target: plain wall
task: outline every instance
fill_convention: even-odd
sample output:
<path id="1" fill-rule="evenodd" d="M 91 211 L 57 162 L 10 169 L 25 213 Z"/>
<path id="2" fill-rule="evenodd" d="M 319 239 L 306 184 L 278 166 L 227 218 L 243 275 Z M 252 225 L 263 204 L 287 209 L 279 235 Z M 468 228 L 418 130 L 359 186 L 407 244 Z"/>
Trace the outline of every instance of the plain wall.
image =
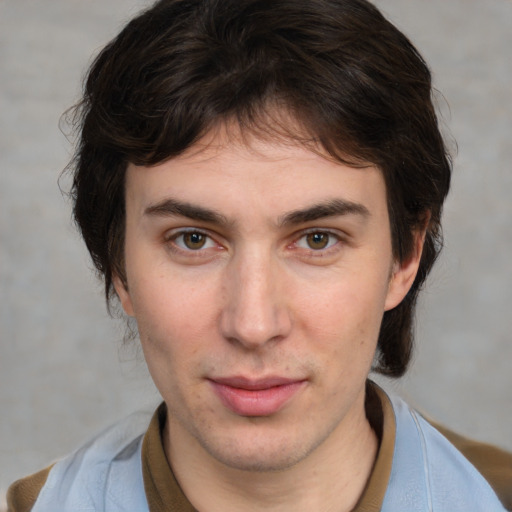
<path id="1" fill-rule="evenodd" d="M 55 458 L 71 450 L 103 426 L 138 408 L 155 406 L 159 400 L 135 343 L 123 348 L 123 322 L 107 318 L 100 283 L 94 278 L 88 256 L 71 222 L 69 201 L 59 192 L 58 180 L 72 149 L 58 127 L 60 114 L 78 98 L 80 79 L 92 55 L 145 3 L 140 0 L 0 0 L 0 385 L 0 493 L 14 479 L 44 467 Z M 437 420 L 462 433 L 512 449 L 512 263 L 512 86 L 512 1 L 506 0 L 381 0 L 376 2 L 411 38 L 432 66 L 436 85 L 446 100 L 441 103 L 444 125 L 458 143 L 452 191 L 445 209 L 446 247 L 419 305 L 416 358 L 408 375 L 398 383 L 384 385 L 399 390 L 409 401 Z M 61 182 L 63 189 L 70 184 L 64 177 Z"/>

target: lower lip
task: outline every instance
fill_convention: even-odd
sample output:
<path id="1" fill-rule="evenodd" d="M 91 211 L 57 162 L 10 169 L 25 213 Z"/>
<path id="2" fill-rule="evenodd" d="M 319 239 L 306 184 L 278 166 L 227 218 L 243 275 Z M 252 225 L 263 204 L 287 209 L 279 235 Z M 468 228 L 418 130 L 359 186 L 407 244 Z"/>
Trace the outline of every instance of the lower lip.
<path id="1" fill-rule="evenodd" d="M 233 412 L 241 416 L 248 416 L 252 417 L 265 416 L 269 416 L 276 413 L 302 388 L 305 383 L 304 381 L 299 381 L 259 390 L 249 390 L 218 383 L 214 381 L 210 381 L 216 394 L 224 405 Z"/>

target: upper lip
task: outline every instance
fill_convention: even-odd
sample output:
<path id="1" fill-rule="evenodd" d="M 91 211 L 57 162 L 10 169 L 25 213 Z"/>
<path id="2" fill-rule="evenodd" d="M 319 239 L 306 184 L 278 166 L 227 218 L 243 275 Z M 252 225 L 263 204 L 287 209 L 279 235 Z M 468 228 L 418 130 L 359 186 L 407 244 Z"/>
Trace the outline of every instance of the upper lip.
<path id="1" fill-rule="evenodd" d="M 242 376 L 231 376 L 229 377 L 210 378 L 211 381 L 218 384 L 240 389 L 251 390 L 262 390 L 274 387 L 288 385 L 304 381 L 304 378 L 289 378 L 278 376 L 270 376 L 262 378 L 253 379 Z"/>

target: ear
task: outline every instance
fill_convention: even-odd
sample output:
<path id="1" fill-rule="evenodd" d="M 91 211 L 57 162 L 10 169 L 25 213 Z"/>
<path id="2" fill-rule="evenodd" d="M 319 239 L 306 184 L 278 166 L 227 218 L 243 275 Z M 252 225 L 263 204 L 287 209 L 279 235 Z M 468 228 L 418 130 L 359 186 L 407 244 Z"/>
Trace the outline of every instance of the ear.
<path id="1" fill-rule="evenodd" d="M 117 274 L 115 274 L 112 281 L 116 292 L 118 296 L 124 311 L 128 316 L 134 316 L 134 312 L 132 303 L 127 284 L 125 284 L 124 280 L 120 278 Z"/>
<path id="2" fill-rule="evenodd" d="M 390 310 L 399 305 L 410 289 L 415 279 L 420 263 L 426 232 L 426 228 L 420 228 L 414 234 L 414 244 L 413 249 L 409 257 L 402 262 L 395 261 L 392 271 L 385 303 L 385 311 Z"/>

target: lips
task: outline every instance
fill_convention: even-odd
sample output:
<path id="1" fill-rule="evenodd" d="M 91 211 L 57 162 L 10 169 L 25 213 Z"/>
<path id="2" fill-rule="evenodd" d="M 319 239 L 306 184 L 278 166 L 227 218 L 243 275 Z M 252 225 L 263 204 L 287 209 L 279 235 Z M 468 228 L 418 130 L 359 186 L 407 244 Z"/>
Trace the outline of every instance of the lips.
<path id="1" fill-rule="evenodd" d="M 286 403 L 292 399 L 305 384 L 306 380 L 297 380 L 280 377 L 271 377 L 254 380 L 236 376 L 227 378 L 209 379 L 214 391 L 224 406 L 236 414 L 242 416 L 256 417 L 261 416 L 269 416 L 276 413 L 284 407 Z"/>

